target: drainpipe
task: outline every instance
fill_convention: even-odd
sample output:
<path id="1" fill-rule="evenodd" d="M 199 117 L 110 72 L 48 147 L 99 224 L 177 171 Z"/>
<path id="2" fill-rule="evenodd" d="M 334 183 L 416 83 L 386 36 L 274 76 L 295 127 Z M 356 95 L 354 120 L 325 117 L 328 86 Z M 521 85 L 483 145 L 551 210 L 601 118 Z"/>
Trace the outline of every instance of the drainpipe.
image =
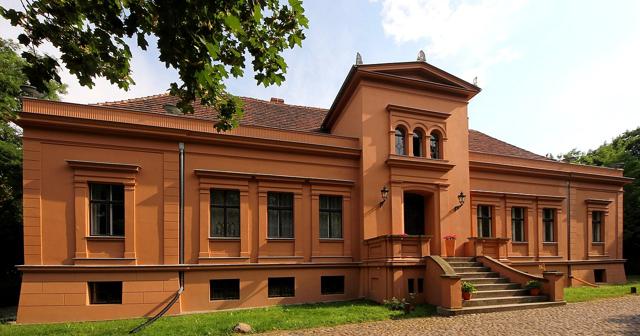
<path id="1" fill-rule="evenodd" d="M 184 143 L 180 142 L 178 145 L 179 153 L 179 265 L 184 265 L 185 254 L 184 251 L 184 186 Z M 177 302 L 184 290 L 184 271 L 180 270 L 178 274 L 179 276 L 179 288 L 170 301 L 160 312 L 140 325 L 129 331 L 129 334 L 134 334 L 153 323 L 161 317 Z"/>
<path id="2" fill-rule="evenodd" d="M 568 199 L 567 197 L 568 202 L 567 207 L 567 241 L 568 243 L 567 248 L 568 270 L 568 277 L 571 286 L 572 276 L 571 253 L 571 189 L 572 173 L 569 173 L 569 179 L 567 185 L 567 193 Z"/>

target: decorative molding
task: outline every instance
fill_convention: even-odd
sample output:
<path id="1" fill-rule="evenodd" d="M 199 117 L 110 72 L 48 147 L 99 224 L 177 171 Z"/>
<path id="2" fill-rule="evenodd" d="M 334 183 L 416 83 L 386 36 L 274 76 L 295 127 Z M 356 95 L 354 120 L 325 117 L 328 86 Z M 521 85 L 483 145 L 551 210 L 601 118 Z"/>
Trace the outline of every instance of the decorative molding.
<path id="1" fill-rule="evenodd" d="M 589 205 L 593 205 L 608 206 L 614 200 L 602 199 L 587 199 L 586 198 L 585 203 Z"/>
<path id="2" fill-rule="evenodd" d="M 401 112 L 416 114 L 433 117 L 440 119 L 445 119 L 449 118 L 452 114 L 445 112 L 435 111 L 416 108 L 392 104 L 388 104 L 386 108 L 388 112 L 396 111 Z"/>
<path id="3" fill-rule="evenodd" d="M 263 181 L 275 181 L 296 182 L 316 184 L 354 185 L 356 181 L 348 180 L 332 179 L 313 177 L 296 176 L 288 175 L 265 174 L 241 172 L 225 171 L 201 169 L 194 169 L 194 173 L 199 177 L 222 178 L 253 179 Z"/>
<path id="4" fill-rule="evenodd" d="M 137 173 L 141 168 L 139 165 L 133 164 L 118 163 L 104 162 L 92 161 L 70 160 L 66 160 L 69 166 L 75 169 L 95 170 L 102 171 L 113 171 L 124 172 Z"/>
<path id="5" fill-rule="evenodd" d="M 503 197 L 507 197 L 525 199 L 532 199 L 550 201 L 558 201 L 558 202 L 562 201 L 567 198 L 564 196 L 549 195 L 535 194 L 517 193 L 496 191 L 480 190 L 471 190 L 471 195 L 474 196 Z"/>
<path id="6" fill-rule="evenodd" d="M 433 159 L 422 157 L 414 157 L 392 154 L 390 154 L 386 162 L 390 167 L 407 168 L 414 168 L 427 169 L 441 171 L 445 172 L 449 171 L 455 167 L 455 165 L 450 163 L 446 160 Z"/>

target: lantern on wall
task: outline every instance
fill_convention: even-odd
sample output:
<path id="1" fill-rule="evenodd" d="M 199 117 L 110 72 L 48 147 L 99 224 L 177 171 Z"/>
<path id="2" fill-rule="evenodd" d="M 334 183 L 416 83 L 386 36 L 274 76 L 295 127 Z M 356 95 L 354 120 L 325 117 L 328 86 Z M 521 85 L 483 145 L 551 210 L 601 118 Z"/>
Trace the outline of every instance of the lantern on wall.
<path id="1" fill-rule="evenodd" d="M 387 186 L 386 185 L 380 190 L 382 199 L 379 204 L 379 207 L 383 207 L 382 206 L 386 201 L 388 197 L 389 190 Z"/>
<path id="2" fill-rule="evenodd" d="M 454 211 L 456 211 L 460 209 L 464 204 L 465 203 L 466 195 L 462 192 L 461 191 L 457 197 L 459 202 L 459 204 L 454 207 Z"/>

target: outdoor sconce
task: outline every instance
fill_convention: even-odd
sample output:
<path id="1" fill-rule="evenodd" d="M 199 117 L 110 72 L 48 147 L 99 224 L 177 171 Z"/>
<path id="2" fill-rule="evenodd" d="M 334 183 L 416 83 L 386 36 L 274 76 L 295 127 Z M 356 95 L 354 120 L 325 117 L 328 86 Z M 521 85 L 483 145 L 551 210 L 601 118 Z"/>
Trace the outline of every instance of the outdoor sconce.
<path id="1" fill-rule="evenodd" d="M 454 207 L 454 211 L 456 211 L 458 210 L 464 205 L 466 196 L 463 192 L 459 192 L 461 193 L 457 196 L 459 203 L 459 205 L 457 205 Z"/>
<path id="2" fill-rule="evenodd" d="M 386 201 L 388 197 L 389 190 L 387 186 L 386 185 L 380 190 L 382 199 L 379 204 L 379 208 L 380 206 L 381 208 Z"/>

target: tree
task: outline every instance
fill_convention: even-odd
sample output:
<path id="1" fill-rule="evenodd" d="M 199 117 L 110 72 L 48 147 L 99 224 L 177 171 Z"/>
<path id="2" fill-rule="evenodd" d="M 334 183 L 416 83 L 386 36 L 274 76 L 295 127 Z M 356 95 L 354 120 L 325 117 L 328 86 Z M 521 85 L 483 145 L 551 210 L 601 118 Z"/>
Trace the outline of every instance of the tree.
<path id="1" fill-rule="evenodd" d="M 62 52 L 61 60 L 69 71 L 76 76 L 82 85 L 93 86 L 95 77 L 103 76 L 124 90 L 134 83 L 130 68 L 131 52 L 127 40 L 146 50 L 150 34 L 156 36 L 161 61 L 167 66 L 178 70 L 181 83 L 170 83 L 170 93 L 179 97 L 178 107 L 185 113 L 193 112 L 192 102 L 199 98 L 201 104 L 214 107 L 218 112 L 217 130 L 222 131 L 236 127 L 243 113 L 240 100 L 227 93 L 223 81 L 231 76 L 238 77 L 244 75 L 246 56 L 251 56 L 256 82 L 266 86 L 283 83 L 287 66 L 281 54 L 284 50 L 300 46 L 305 36 L 302 30 L 309 25 L 300 0 L 290 0 L 288 5 L 281 4 L 279 0 L 207 0 L 155 1 L 133 0 L 126 1 L 36 0 L 26 2 L 22 11 L 0 7 L 0 14 L 25 31 L 17 38 L 24 46 L 37 47 L 47 40 Z M 23 69 L 30 83 L 41 91 L 50 80 L 60 81 L 56 69 L 58 62 L 50 57 L 35 57 L 32 51 L 27 50 L 22 55 L 28 65 Z"/>
<path id="2" fill-rule="evenodd" d="M 636 179 L 624 187 L 624 220 L 623 243 L 624 256 L 628 259 L 626 267 L 629 273 L 640 273 L 640 127 L 632 131 L 628 131 L 613 139 L 611 143 L 605 143 L 594 150 L 590 150 L 586 153 L 573 150 L 566 154 L 560 156 L 572 158 L 569 162 L 618 168 L 623 167 L 624 171 L 624 176 Z"/>
<path id="3" fill-rule="evenodd" d="M 23 263 L 22 237 L 22 146 L 20 129 L 13 123 L 20 108 L 19 96 L 21 91 L 20 87 L 28 82 L 23 69 L 27 66 L 27 62 L 17 54 L 18 50 L 17 44 L 0 38 L 0 244 L 3 256 L 0 260 L 0 304 L 16 304 L 19 291 L 19 274 L 14 266 Z M 45 90 L 42 98 L 51 99 L 58 99 L 58 95 L 65 92 L 66 86 L 52 81 L 45 84 Z"/>

